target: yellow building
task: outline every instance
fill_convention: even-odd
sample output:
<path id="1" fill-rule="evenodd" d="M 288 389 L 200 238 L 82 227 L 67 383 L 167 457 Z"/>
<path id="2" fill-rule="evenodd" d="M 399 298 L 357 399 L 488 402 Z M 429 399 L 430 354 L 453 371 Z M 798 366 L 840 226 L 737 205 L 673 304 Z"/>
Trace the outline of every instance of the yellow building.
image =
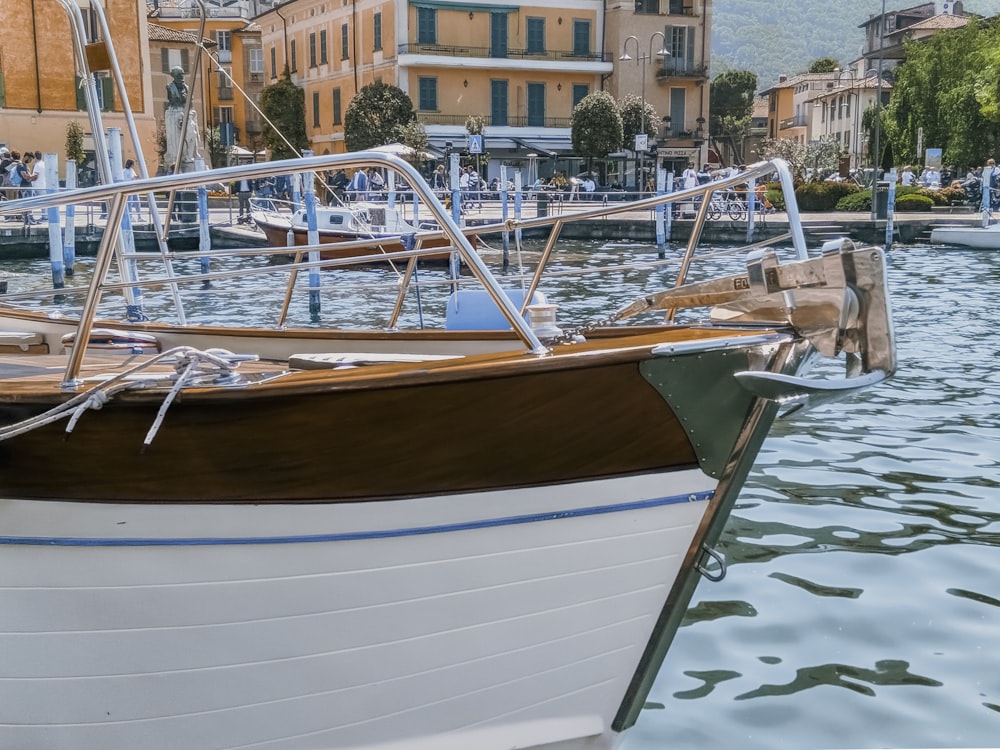
<path id="1" fill-rule="evenodd" d="M 812 110 L 816 97 L 837 86 L 834 73 L 807 73 L 791 77 L 781 75 L 777 84 L 761 93 L 768 98 L 767 134 L 769 138 L 791 140 L 804 145 L 815 136 L 810 129 L 813 115 Z"/>
<path id="2" fill-rule="evenodd" d="M 605 51 L 602 4 L 599 0 L 515 5 L 493 2 L 457 2 L 446 0 L 360 0 L 348 6 L 328 0 L 292 0 L 256 17 L 261 29 L 268 83 L 276 82 L 287 62 L 293 81 L 305 89 L 308 133 L 315 153 L 343 152 L 343 115 L 353 96 L 365 85 L 377 80 L 399 87 L 409 95 L 435 151 L 464 150 L 467 142 L 466 120 L 471 114 L 483 120 L 484 150 L 490 154 L 492 167 L 483 170 L 486 177 L 496 177 L 500 161 L 524 165 L 533 153 L 543 165 L 542 174 L 569 165 L 557 160 L 571 155 L 570 119 L 573 106 L 588 94 L 601 88 L 601 80 L 614 70 Z"/>
<path id="3" fill-rule="evenodd" d="M 14 149 L 53 152 L 65 159 L 66 128 L 72 122 L 80 123 L 86 133 L 84 147 L 93 152 L 93 138 L 73 51 L 69 18 L 57 2 L 36 3 L 30 0 L 3 0 L 4 33 L 0 34 L 0 142 Z M 146 62 L 149 56 L 144 4 L 133 0 L 105 0 L 103 4 L 122 70 L 128 102 L 142 141 L 152 145 L 155 125 L 151 104 L 150 82 Z M 121 95 L 99 62 L 100 50 L 96 48 L 91 62 L 98 76 L 98 96 L 105 128 L 119 128 L 127 134 Z M 84 35 L 88 42 L 96 44 L 103 38 L 96 14 L 83 2 Z M 147 165 L 155 161 L 155 155 L 146 152 Z M 134 155 L 126 144 L 124 156 Z"/>
<path id="4" fill-rule="evenodd" d="M 615 70 L 605 86 L 618 101 L 630 93 L 639 95 L 654 107 L 660 120 L 660 130 L 655 146 L 660 163 L 678 175 L 690 161 L 699 166 L 705 163 L 707 152 L 707 125 L 709 117 L 709 81 L 711 0 L 607 0 L 607 27 L 605 49 L 610 59 L 615 59 Z"/>

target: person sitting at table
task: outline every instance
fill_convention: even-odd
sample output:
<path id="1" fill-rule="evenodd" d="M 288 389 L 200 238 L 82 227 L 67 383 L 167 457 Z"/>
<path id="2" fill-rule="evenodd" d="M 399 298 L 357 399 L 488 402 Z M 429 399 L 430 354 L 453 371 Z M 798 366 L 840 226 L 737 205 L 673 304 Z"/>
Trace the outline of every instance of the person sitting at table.
<path id="1" fill-rule="evenodd" d="M 921 174 L 920 182 L 923 187 L 937 189 L 941 187 L 941 173 L 936 169 L 928 166 Z"/>

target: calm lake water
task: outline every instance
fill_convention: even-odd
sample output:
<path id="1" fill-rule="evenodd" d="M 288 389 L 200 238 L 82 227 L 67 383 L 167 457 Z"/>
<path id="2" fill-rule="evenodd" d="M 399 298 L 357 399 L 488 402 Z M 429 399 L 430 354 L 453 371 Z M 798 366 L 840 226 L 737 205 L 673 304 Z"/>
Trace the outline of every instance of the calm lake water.
<path id="1" fill-rule="evenodd" d="M 728 562 L 728 576 L 720 583 L 702 581 L 626 750 L 785 749 L 1000 746 L 1000 338 L 995 302 L 1000 283 L 1000 253 L 919 246 L 899 246 L 892 252 L 890 281 L 897 331 L 900 370 L 892 381 L 848 400 L 780 421 L 765 444 L 719 547 Z M 604 280 L 564 280 L 546 288 L 564 324 L 593 318 L 645 292 L 662 287 L 667 273 L 623 270 Z M 577 243 L 566 248 L 596 266 L 656 259 L 651 246 Z M 192 306 L 190 319 L 246 319 L 261 313 L 259 298 L 249 293 L 238 303 L 220 303 L 206 290 Z M 323 299 L 325 320 L 351 321 L 347 290 L 363 282 L 392 280 L 382 271 L 359 271 Z M 46 285 L 48 261 L 5 263 L 1 269 L 25 273 L 10 284 Z M 738 261 L 727 258 L 717 263 L 732 272 Z M 82 259 L 80 277 L 93 262 Z"/>

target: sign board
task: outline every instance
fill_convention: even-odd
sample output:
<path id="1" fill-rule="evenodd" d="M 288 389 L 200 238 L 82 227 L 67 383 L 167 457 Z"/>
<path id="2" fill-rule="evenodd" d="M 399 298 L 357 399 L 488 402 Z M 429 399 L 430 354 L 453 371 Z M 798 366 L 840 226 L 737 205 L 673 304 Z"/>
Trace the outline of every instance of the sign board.
<path id="1" fill-rule="evenodd" d="M 940 170 L 942 165 L 942 149 L 938 148 L 926 148 L 925 165 L 926 167 Z"/>
<path id="2" fill-rule="evenodd" d="M 480 134 L 470 134 L 468 137 L 468 152 L 471 154 L 483 154 L 483 136 Z"/>
<path id="3" fill-rule="evenodd" d="M 635 135 L 635 151 L 646 151 L 648 148 L 648 134 L 642 133 Z"/>
<path id="4" fill-rule="evenodd" d="M 697 153 L 697 149 L 691 148 L 659 148 L 657 151 L 658 156 L 669 158 L 687 158 Z"/>

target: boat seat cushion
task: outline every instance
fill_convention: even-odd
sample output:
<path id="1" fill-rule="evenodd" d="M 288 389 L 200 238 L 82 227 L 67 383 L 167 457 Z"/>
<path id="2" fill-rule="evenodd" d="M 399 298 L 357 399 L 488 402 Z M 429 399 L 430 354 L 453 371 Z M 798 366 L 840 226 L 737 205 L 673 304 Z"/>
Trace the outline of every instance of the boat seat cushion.
<path id="1" fill-rule="evenodd" d="M 0 353 L 23 353 L 48 354 L 48 347 L 42 334 L 34 332 L 10 331 L 0 331 Z"/>
<path id="2" fill-rule="evenodd" d="M 93 328 L 90 333 L 87 345 L 87 351 L 93 353 L 150 354 L 154 354 L 160 351 L 159 342 L 155 336 L 138 332 L 104 328 Z M 62 336 L 61 341 L 62 345 L 68 349 L 74 346 L 76 338 L 76 332 Z"/>
<path id="3" fill-rule="evenodd" d="M 342 352 L 338 353 L 312 353 L 294 354 L 289 357 L 289 367 L 295 369 L 328 369 L 377 365 L 393 363 L 414 363 L 434 361 L 458 358 L 463 355 L 404 354 L 396 353 L 385 353 Z"/>

